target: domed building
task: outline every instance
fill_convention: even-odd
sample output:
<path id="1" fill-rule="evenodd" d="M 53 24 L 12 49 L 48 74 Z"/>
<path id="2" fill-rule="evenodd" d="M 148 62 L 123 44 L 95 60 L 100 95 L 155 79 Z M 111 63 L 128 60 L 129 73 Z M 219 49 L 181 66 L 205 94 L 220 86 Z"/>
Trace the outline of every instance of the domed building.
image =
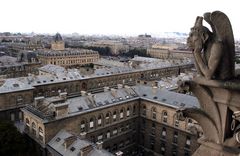
<path id="1" fill-rule="evenodd" d="M 51 43 L 51 49 L 45 49 L 38 52 L 38 55 L 39 59 L 44 65 L 49 64 L 59 65 L 65 67 L 76 66 L 80 66 L 85 64 L 89 64 L 98 61 L 99 57 L 99 55 L 97 51 L 90 50 L 84 49 L 75 49 L 65 48 L 65 44 L 62 37 L 58 32 L 54 37 L 53 41 Z"/>
<path id="2" fill-rule="evenodd" d="M 60 51 L 65 49 L 65 44 L 63 40 L 61 35 L 58 33 L 57 33 L 54 38 L 54 39 L 51 44 L 51 49 L 54 50 L 60 50 Z"/>

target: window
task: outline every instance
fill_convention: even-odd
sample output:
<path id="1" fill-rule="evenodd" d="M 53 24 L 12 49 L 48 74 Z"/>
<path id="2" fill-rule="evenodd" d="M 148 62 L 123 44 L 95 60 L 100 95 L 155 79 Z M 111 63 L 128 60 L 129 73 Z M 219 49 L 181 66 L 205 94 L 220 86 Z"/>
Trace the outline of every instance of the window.
<path id="1" fill-rule="evenodd" d="M 175 116 L 175 122 L 174 126 L 177 127 L 179 127 L 179 119 L 178 121 L 176 114 Z"/>
<path id="2" fill-rule="evenodd" d="M 134 104 L 133 109 L 133 115 L 137 114 L 136 113 L 136 106 Z"/>
<path id="3" fill-rule="evenodd" d="M 143 106 L 143 111 L 142 113 L 145 117 L 146 113 L 146 106 Z"/>
<path id="4" fill-rule="evenodd" d="M 167 121 L 168 115 L 166 111 L 164 111 L 163 114 L 163 122 L 166 123 L 167 123 Z"/>
<path id="5" fill-rule="evenodd" d="M 155 119 L 156 119 L 156 108 L 152 108 L 152 118 Z"/>
<path id="6" fill-rule="evenodd" d="M 126 124 L 126 129 L 127 131 L 130 127 L 129 124 Z"/>
<path id="7" fill-rule="evenodd" d="M 128 106 L 126 116 L 129 117 L 130 113 L 130 108 Z"/>
<path id="8" fill-rule="evenodd" d="M 123 109 L 121 109 L 120 114 L 120 119 L 123 119 Z"/>
<path id="9" fill-rule="evenodd" d="M 116 127 L 113 131 L 113 135 L 116 135 L 118 131 L 117 132 L 117 128 Z"/>
<path id="10" fill-rule="evenodd" d="M 190 136 L 187 136 L 186 139 L 186 146 L 185 144 L 186 148 L 190 148 L 191 143 L 191 139 Z"/>
<path id="11" fill-rule="evenodd" d="M 161 154 L 164 155 L 165 155 L 165 143 L 161 143 Z"/>
<path id="12" fill-rule="evenodd" d="M 82 121 L 81 124 L 80 129 L 81 127 L 81 132 L 85 132 L 85 121 Z"/>
<path id="13" fill-rule="evenodd" d="M 29 132 L 30 128 L 30 123 L 28 118 L 26 118 L 26 131 Z"/>
<path id="14" fill-rule="evenodd" d="M 39 128 L 39 138 L 42 142 L 43 140 L 43 130 L 40 126 Z"/>
<path id="15" fill-rule="evenodd" d="M 102 124 L 102 119 L 101 114 L 98 118 L 98 126 L 101 126 Z"/>
<path id="16" fill-rule="evenodd" d="M 119 132 L 124 132 L 125 128 L 124 129 L 124 125 L 122 125 L 119 130 Z"/>
<path id="17" fill-rule="evenodd" d="M 107 113 L 105 118 L 106 122 L 106 124 L 109 124 L 110 122 L 110 113 Z"/>
<path id="18" fill-rule="evenodd" d="M 23 102 L 23 96 L 19 95 L 18 97 L 17 95 L 16 103 L 18 104 L 22 104 Z"/>
<path id="19" fill-rule="evenodd" d="M 94 120 L 95 119 L 91 118 L 89 124 L 89 128 L 92 129 L 94 128 Z"/>
<path id="20" fill-rule="evenodd" d="M 117 114 L 116 116 L 117 112 L 115 111 L 114 110 L 113 117 L 113 121 L 116 121 L 117 119 Z"/>
<path id="21" fill-rule="evenodd" d="M 36 125 L 33 121 L 32 123 L 32 132 L 35 136 L 36 134 Z"/>
<path id="22" fill-rule="evenodd" d="M 165 140 L 166 134 L 166 129 L 167 128 L 163 127 L 162 132 L 162 138 L 164 138 Z"/>
<path id="23" fill-rule="evenodd" d="M 110 131 L 108 129 L 107 133 L 106 138 L 110 138 Z"/>
<path id="24" fill-rule="evenodd" d="M 174 141 L 172 142 L 177 144 L 178 140 L 178 132 L 174 132 L 173 140 Z"/>
<path id="25" fill-rule="evenodd" d="M 97 141 L 102 141 L 103 137 L 103 136 L 104 135 L 100 134 L 97 139 L 99 140 Z"/>
<path id="26" fill-rule="evenodd" d="M 173 146 L 172 149 L 172 156 L 177 156 L 177 146 Z"/>

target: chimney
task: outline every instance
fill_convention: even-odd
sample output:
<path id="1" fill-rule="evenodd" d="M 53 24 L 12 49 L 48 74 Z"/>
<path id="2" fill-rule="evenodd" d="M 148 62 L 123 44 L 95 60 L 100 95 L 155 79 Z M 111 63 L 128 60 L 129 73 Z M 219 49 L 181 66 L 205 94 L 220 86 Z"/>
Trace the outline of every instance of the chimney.
<path id="1" fill-rule="evenodd" d="M 87 145 L 89 146 L 86 146 L 80 149 L 80 156 L 88 156 L 88 155 L 93 149 L 92 145 Z"/>
<path id="2" fill-rule="evenodd" d="M 66 151 L 67 149 L 73 142 L 77 140 L 77 137 L 75 136 L 71 136 L 65 139 L 64 140 L 64 145 Z"/>
<path id="3" fill-rule="evenodd" d="M 86 139 L 86 132 L 81 132 L 80 135 L 80 139 Z"/>
<path id="4" fill-rule="evenodd" d="M 65 116 L 68 114 L 68 107 L 69 103 L 67 102 L 59 104 L 58 105 L 54 105 L 56 112 L 56 117 Z"/>
<path id="5" fill-rule="evenodd" d="M 123 85 L 121 84 L 117 84 L 118 89 L 124 88 L 123 87 Z"/>
<path id="6" fill-rule="evenodd" d="M 123 154 L 123 152 L 121 151 L 119 151 L 114 154 L 117 156 L 122 156 Z"/>
<path id="7" fill-rule="evenodd" d="M 65 100 L 67 99 L 67 92 L 60 92 L 59 95 L 59 97 Z"/>
<path id="8" fill-rule="evenodd" d="M 102 150 L 103 146 L 103 142 L 102 141 L 98 141 L 97 143 L 96 141 L 96 146 L 98 150 Z"/>
<path id="9" fill-rule="evenodd" d="M 81 91 L 81 96 L 86 96 L 87 94 L 87 92 L 85 91 Z"/>
<path id="10" fill-rule="evenodd" d="M 105 92 L 109 91 L 109 87 L 104 86 L 106 87 L 104 87 L 104 92 Z"/>
<path id="11" fill-rule="evenodd" d="M 117 97 L 117 90 L 113 88 L 111 88 L 111 94 L 113 97 Z"/>
<path id="12" fill-rule="evenodd" d="M 152 94 L 155 95 L 156 95 L 158 87 L 154 86 L 152 88 Z"/>
<path id="13" fill-rule="evenodd" d="M 40 105 L 42 105 L 45 98 L 42 96 L 40 97 L 38 97 L 34 98 L 34 106 L 37 107 Z"/>
<path id="14" fill-rule="evenodd" d="M 131 88 L 127 85 L 124 85 L 124 88 L 129 89 Z"/>

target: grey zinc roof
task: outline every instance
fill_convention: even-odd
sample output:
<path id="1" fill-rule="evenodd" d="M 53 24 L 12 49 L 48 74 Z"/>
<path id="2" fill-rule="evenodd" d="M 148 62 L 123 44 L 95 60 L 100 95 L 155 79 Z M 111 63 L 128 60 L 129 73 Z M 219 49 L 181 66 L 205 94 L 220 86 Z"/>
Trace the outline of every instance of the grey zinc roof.
<path id="1" fill-rule="evenodd" d="M 55 74 L 59 73 L 66 72 L 65 68 L 63 67 L 51 64 L 46 64 L 48 65 L 45 65 L 39 68 L 40 71 L 43 71 L 48 73 Z"/>
<path id="2" fill-rule="evenodd" d="M 141 98 L 143 99 L 152 101 L 162 103 L 171 107 L 177 108 L 184 107 L 199 107 L 199 103 L 196 97 L 190 96 L 191 95 L 182 94 L 170 91 L 164 90 L 158 89 L 160 88 L 155 88 L 155 89 L 151 87 L 142 85 L 138 85 L 133 87 L 134 89 Z"/>
<path id="3" fill-rule="evenodd" d="M 54 150 L 58 153 L 63 156 L 79 156 L 80 150 L 85 147 L 90 145 L 93 146 L 93 147 L 92 151 L 87 155 L 90 156 L 112 156 L 112 154 L 102 149 L 103 150 L 98 150 L 95 146 L 94 148 L 94 144 L 86 140 L 83 140 L 72 134 L 64 130 L 59 131 L 61 132 L 56 133 L 58 134 L 53 138 L 52 138 L 48 144 L 49 147 Z M 64 141 L 66 139 L 70 137 L 76 137 L 76 140 L 66 149 L 65 150 Z M 73 150 L 71 150 L 71 148 L 76 148 Z"/>
<path id="4" fill-rule="evenodd" d="M 19 91 L 25 90 L 34 89 L 31 84 L 30 85 L 25 77 L 20 77 L 22 78 L 11 78 L 3 80 L 2 81 L 2 85 L 0 85 L 0 93 L 6 93 L 10 92 Z"/>
<path id="5" fill-rule="evenodd" d="M 117 89 L 113 91 L 108 91 L 91 95 L 84 96 L 72 98 L 68 99 L 69 103 L 69 113 L 76 113 L 87 110 L 104 106 L 116 104 L 123 101 L 130 100 L 136 97 L 137 96 L 135 92 L 130 88 L 120 88 L 122 89 Z"/>

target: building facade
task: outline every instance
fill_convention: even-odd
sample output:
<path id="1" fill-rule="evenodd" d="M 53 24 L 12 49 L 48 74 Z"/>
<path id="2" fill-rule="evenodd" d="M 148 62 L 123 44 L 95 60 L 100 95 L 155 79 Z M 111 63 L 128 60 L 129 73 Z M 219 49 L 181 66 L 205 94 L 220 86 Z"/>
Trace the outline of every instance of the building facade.
<path id="1" fill-rule="evenodd" d="M 192 59 L 193 57 L 192 52 L 183 50 L 178 50 L 163 48 L 148 48 L 147 51 L 147 55 L 148 53 L 151 57 L 163 59 L 181 59 L 188 58 Z"/>
<path id="2" fill-rule="evenodd" d="M 67 96 L 70 97 L 77 96 L 81 95 L 81 91 L 84 91 L 93 93 L 100 92 L 104 91 L 104 87 L 117 88 L 117 85 L 120 84 L 132 86 L 141 81 L 150 81 L 157 80 L 163 77 L 166 77 L 174 75 L 179 75 L 179 73 L 188 71 L 194 66 L 191 64 L 185 65 L 152 69 L 148 69 L 132 71 L 117 71 L 114 73 L 107 73 L 103 75 L 97 75 L 90 77 L 81 76 L 75 72 L 67 73 L 63 72 L 62 71 L 63 75 L 30 75 L 26 77 L 7 79 L 2 80 L 0 84 L 0 112 L 2 119 L 9 119 L 19 120 L 19 108 L 34 101 L 34 97 L 40 96 L 49 97 L 58 95 L 59 92 L 67 92 Z M 18 101 L 22 101 L 20 105 Z"/>
<path id="3" fill-rule="evenodd" d="M 49 64 L 59 65 L 64 67 L 79 66 L 92 63 L 97 62 L 99 58 L 99 55 L 97 51 L 90 50 L 84 49 L 65 49 L 65 44 L 60 34 L 58 32 L 55 36 L 54 41 L 52 41 L 50 50 L 45 49 L 43 50 L 39 50 L 38 53 L 38 57 L 39 59 L 44 65 Z"/>
<path id="4" fill-rule="evenodd" d="M 190 120 L 180 121 L 176 118 L 176 109 L 181 106 L 188 107 L 198 107 L 198 102 L 194 97 L 167 91 L 162 91 L 157 88 L 142 86 L 135 86 L 131 87 L 125 86 L 124 88 L 120 87 L 117 89 L 105 89 L 105 92 L 93 94 L 84 93 L 80 96 L 72 98 L 67 98 L 67 93 L 61 93 L 57 96 L 48 98 L 40 97 L 36 97 L 33 103 L 22 109 L 24 116 L 24 120 L 25 132 L 43 148 L 47 147 L 46 146 L 59 131 L 64 130 L 68 131 L 93 142 L 103 142 L 103 148 L 112 153 L 119 151 L 123 152 L 123 155 L 144 155 L 148 156 L 155 155 L 191 155 L 198 146 L 197 141 L 197 135 L 190 132 L 188 128 Z M 49 152 L 45 151 L 45 155 L 51 155 Z"/>

